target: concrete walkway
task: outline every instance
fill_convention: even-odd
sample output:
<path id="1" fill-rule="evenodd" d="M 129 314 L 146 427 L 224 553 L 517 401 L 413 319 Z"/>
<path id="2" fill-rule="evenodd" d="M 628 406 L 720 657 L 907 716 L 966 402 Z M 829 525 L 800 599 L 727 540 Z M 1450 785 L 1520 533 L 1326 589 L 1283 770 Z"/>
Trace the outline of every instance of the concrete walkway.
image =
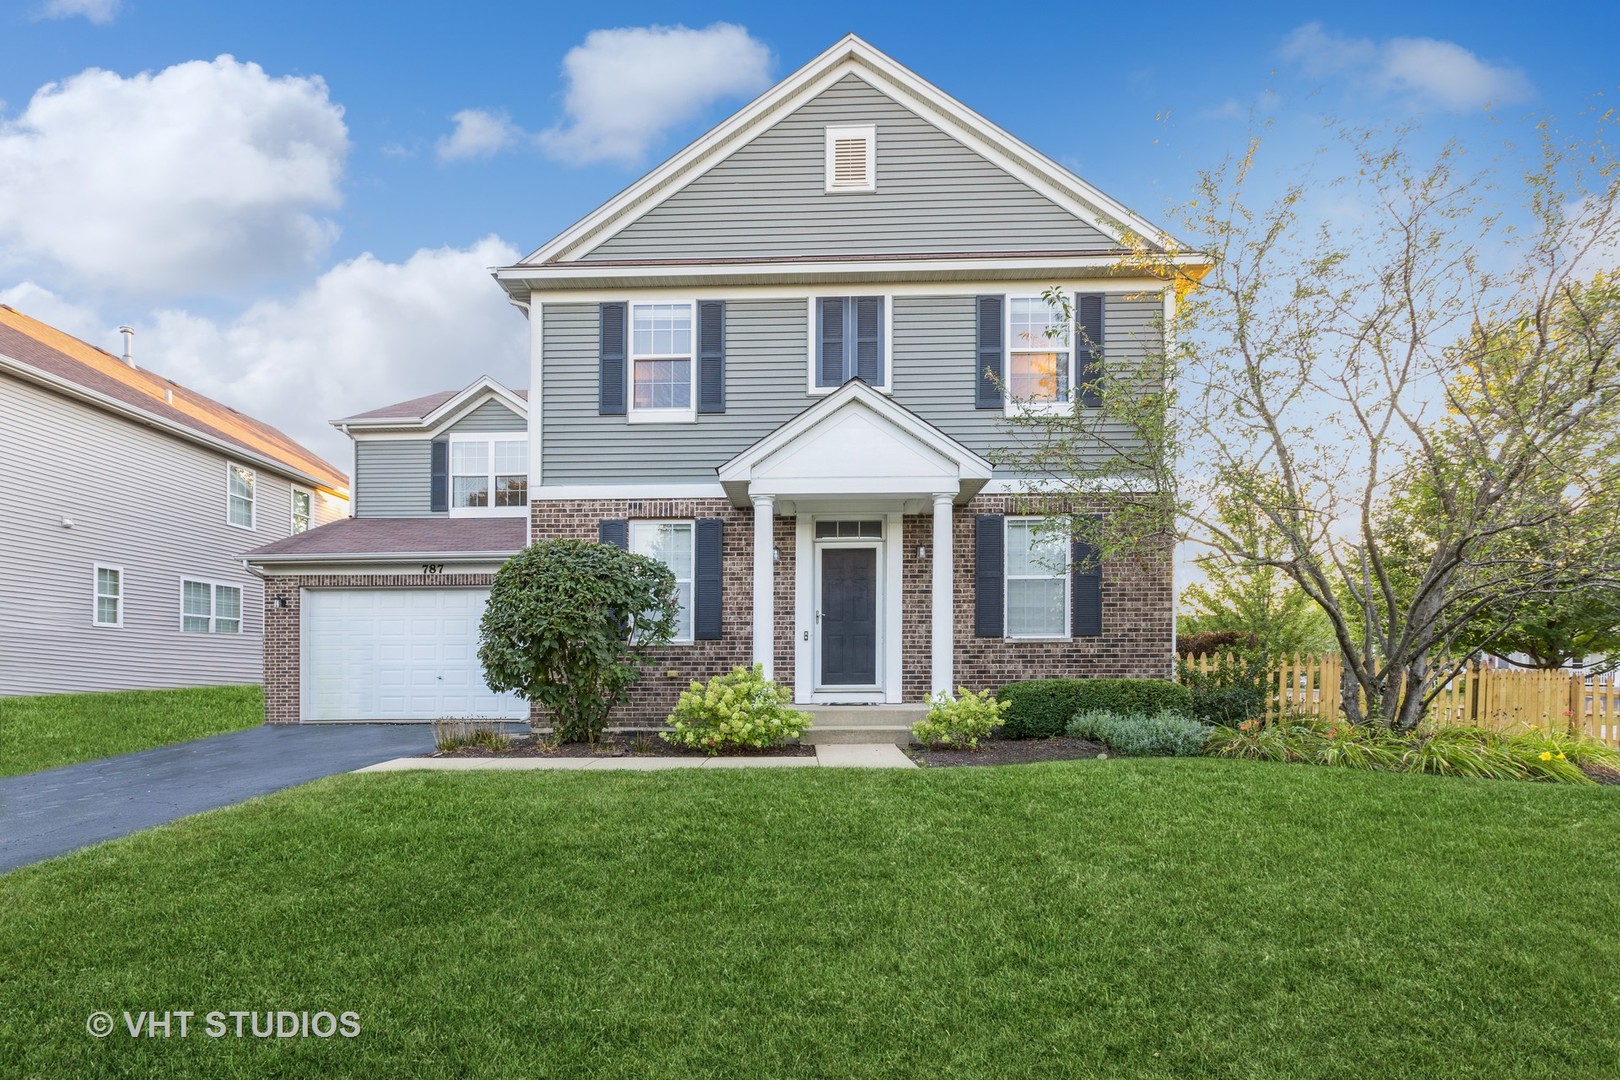
<path id="1" fill-rule="evenodd" d="M 916 764 L 896 744 L 820 744 L 814 757 L 528 757 L 498 758 L 456 757 L 438 758 L 406 757 L 377 763 L 355 771 L 360 772 L 384 772 L 418 770 L 455 771 L 501 770 L 506 771 L 542 770 L 641 771 L 706 768 L 772 768 L 817 767 L 916 768 Z"/>
<path id="2" fill-rule="evenodd" d="M 358 724 L 260 727 L 0 780 L 0 872 L 190 815 L 405 754 L 430 752 L 434 746 L 430 724 L 382 725 Z"/>

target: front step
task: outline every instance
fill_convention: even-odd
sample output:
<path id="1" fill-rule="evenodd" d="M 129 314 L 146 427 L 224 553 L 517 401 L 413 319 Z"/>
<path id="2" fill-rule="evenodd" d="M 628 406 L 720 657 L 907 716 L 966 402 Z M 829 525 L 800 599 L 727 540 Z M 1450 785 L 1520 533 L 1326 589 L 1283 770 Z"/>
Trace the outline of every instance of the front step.
<path id="1" fill-rule="evenodd" d="M 911 726 L 926 716 L 928 710 L 926 705 L 820 705 L 816 706 L 800 706 L 801 711 L 811 714 L 812 726 L 800 737 L 799 742 L 806 745 L 863 744 L 888 744 L 906 746 L 912 741 Z"/>

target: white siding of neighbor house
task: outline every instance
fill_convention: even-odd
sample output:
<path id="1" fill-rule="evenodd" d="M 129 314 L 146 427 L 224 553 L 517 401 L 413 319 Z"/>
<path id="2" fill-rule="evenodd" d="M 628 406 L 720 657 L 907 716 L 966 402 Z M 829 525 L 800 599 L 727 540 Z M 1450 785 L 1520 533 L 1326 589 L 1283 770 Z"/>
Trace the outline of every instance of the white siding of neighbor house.
<path id="1" fill-rule="evenodd" d="M 1031 250 L 1099 251 L 1117 248 L 1117 243 L 853 74 L 843 78 L 584 256 L 582 260 L 738 257 Z M 876 125 L 876 191 L 853 193 L 825 192 L 825 129 L 830 124 L 868 124 Z"/>
<path id="2" fill-rule="evenodd" d="M 235 556 L 291 533 L 291 480 L 256 468 L 256 528 L 250 531 L 227 525 L 226 456 L 11 378 L 0 375 L 0 695 L 252 683 L 260 680 L 263 590 Z M 241 586 L 243 631 L 235 636 L 181 633 L 182 577 Z M 92 626 L 94 563 L 123 567 L 123 627 Z M 316 492 L 315 522 L 323 524 L 347 514 L 345 501 Z"/>
<path id="3" fill-rule="evenodd" d="M 431 439 L 394 439 L 370 438 L 355 434 L 355 474 L 353 486 L 356 517 L 421 517 L 436 516 L 431 509 Z M 487 400 L 445 430 L 445 434 L 527 432 L 527 421 L 498 400 Z"/>

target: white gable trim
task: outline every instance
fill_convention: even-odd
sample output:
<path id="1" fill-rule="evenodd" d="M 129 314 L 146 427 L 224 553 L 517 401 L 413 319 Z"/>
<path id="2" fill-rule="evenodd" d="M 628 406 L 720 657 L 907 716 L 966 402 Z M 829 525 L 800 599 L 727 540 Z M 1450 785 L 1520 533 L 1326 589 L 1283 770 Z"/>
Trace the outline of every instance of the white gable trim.
<path id="1" fill-rule="evenodd" d="M 849 74 L 857 75 L 1118 243 L 1127 230 L 1168 251 L 1184 249 L 1170 235 L 1000 128 L 851 33 L 602 206 L 522 260 L 515 269 L 557 261 L 579 259 L 705 173 L 769 127 L 772 120 L 787 114 Z"/>
<path id="2" fill-rule="evenodd" d="M 334 426 L 357 433 L 372 430 L 405 430 L 418 437 L 422 431 L 437 432 L 454 424 L 486 402 L 493 399 L 504 405 L 526 422 L 528 414 L 528 402 L 489 376 L 484 375 L 422 417 L 368 417 L 333 421 Z"/>

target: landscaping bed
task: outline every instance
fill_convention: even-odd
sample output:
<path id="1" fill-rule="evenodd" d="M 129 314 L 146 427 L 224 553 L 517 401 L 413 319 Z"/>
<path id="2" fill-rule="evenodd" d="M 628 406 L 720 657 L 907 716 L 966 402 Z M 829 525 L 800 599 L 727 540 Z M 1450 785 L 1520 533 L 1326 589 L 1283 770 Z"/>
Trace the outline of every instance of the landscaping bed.
<path id="1" fill-rule="evenodd" d="M 484 746 L 464 746 L 451 750 L 438 750 L 421 756 L 432 757 L 566 757 L 699 757 L 710 756 L 699 750 L 671 745 L 658 737 L 656 733 L 608 733 L 593 745 L 585 742 L 557 744 L 545 735 L 513 735 L 506 748 L 497 750 Z M 809 757 L 815 754 L 814 746 L 794 744 L 775 748 L 728 747 L 715 756 L 740 757 Z"/>
<path id="2" fill-rule="evenodd" d="M 1096 758 L 1108 754 L 1107 747 L 1093 741 L 1065 736 L 1041 739 L 1015 739 L 992 737 L 981 740 L 978 749 L 954 749 L 930 748 L 914 743 L 904 751 L 922 767 L 984 766 L 1033 763 Z"/>

